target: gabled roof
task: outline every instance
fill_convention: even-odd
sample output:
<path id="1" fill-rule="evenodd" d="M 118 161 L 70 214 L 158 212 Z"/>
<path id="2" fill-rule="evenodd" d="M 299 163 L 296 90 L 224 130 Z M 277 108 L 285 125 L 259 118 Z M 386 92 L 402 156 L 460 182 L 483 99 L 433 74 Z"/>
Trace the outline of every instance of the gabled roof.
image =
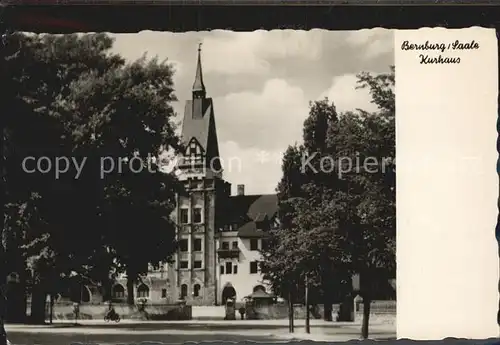
<path id="1" fill-rule="evenodd" d="M 205 152 L 207 150 L 210 131 L 210 122 L 213 115 L 213 106 L 211 97 L 206 99 L 186 100 L 184 116 L 182 127 L 182 141 L 186 146 L 194 137 L 199 143 Z"/>
<path id="2" fill-rule="evenodd" d="M 276 194 L 266 194 L 264 195 L 252 195 L 230 196 L 228 204 L 227 223 L 235 223 L 240 224 L 238 231 L 238 236 L 243 237 L 262 237 L 267 233 L 257 228 L 257 223 L 266 220 L 270 220 L 275 217 L 278 211 L 278 199 Z"/>
<path id="3" fill-rule="evenodd" d="M 191 140 L 189 140 L 186 144 L 188 145 L 187 149 L 188 148 L 194 143 L 197 146 L 201 147 L 202 151 L 205 151 L 203 147 L 199 141 L 198 141 L 196 137 L 192 137 Z"/>

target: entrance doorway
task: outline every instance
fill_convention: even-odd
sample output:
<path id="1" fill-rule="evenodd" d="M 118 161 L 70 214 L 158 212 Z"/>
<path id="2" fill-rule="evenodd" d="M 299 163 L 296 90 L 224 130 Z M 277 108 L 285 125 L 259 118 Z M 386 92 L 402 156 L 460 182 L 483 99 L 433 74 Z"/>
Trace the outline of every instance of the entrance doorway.
<path id="1" fill-rule="evenodd" d="M 232 299 L 236 299 L 236 291 L 233 286 L 229 283 L 227 284 L 226 284 L 222 291 L 222 304 L 225 305 L 227 300 L 227 299 L 231 298 Z"/>

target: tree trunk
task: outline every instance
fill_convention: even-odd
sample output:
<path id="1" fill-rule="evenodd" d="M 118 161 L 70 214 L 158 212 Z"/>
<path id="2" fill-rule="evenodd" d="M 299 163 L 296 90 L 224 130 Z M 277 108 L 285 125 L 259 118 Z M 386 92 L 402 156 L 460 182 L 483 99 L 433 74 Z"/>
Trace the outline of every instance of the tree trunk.
<path id="1" fill-rule="evenodd" d="M 7 283 L 6 294 L 6 303 L 5 318 L 7 322 L 14 323 L 24 323 L 26 320 L 26 289 L 25 280 L 22 280 L 18 283 Z"/>
<path id="2" fill-rule="evenodd" d="M 324 305 L 324 320 L 327 321 L 332 321 L 332 311 L 333 313 L 332 303 L 331 299 L 327 292 L 325 292 L 325 296 L 323 297 Z"/>
<path id="3" fill-rule="evenodd" d="M 4 321 L 3 316 L 0 316 L 0 345 L 7 345 L 7 336 L 4 325 Z"/>
<path id="4" fill-rule="evenodd" d="M 50 302 L 49 319 L 49 323 L 52 324 L 53 322 L 53 317 L 54 301 L 54 295 L 52 294 L 50 294 Z"/>
<path id="5" fill-rule="evenodd" d="M 46 315 L 45 316 L 46 308 L 46 299 L 47 295 L 41 283 L 38 283 L 33 286 L 31 301 L 31 323 L 36 324 L 44 324 Z"/>
<path id="6" fill-rule="evenodd" d="M 346 322 L 350 322 L 354 321 L 354 300 L 351 294 L 349 294 L 344 298 L 339 307 L 339 317 L 338 321 Z"/>
<path id="7" fill-rule="evenodd" d="M 5 318 L 5 302 L 6 302 L 2 286 L 3 285 L 1 281 L 0 282 L 0 345 L 7 345 L 7 336 L 6 331 L 4 326 Z"/>
<path id="8" fill-rule="evenodd" d="M 369 319 L 370 315 L 371 299 L 367 296 L 363 298 L 363 315 L 362 326 L 361 335 L 363 339 L 367 339 L 369 336 Z"/>
<path id="9" fill-rule="evenodd" d="M 289 322 L 289 332 L 292 333 L 294 332 L 294 313 L 293 300 L 292 293 L 290 290 L 289 294 L 288 303 Z"/>
<path id="10" fill-rule="evenodd" d="M 134 282 L 133 277 L 127 274 L 127 284 L 126 282 L 127 288 L 127 302 L 129 305 L 133 305 L 135 304 L 134 295 Z"/>
<path id="11" fill-rule="evenodd" d="M 0 230 L 0 345 L 7 345 L 7 336 L 4 325 L 5 321 L 6 301 L 6 285 L 5 287 L 6 279 L 6 272 L 5 268 L 6 268 L 5 252 L 3 244 L 3 226 Z"/>

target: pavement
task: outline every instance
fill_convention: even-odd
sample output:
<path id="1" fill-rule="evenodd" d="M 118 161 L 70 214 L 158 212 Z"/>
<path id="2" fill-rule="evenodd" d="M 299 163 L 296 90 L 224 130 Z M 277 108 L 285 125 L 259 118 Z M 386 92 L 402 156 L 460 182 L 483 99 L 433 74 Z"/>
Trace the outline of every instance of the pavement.
<path id="1" fill-rule="evenodd" d="M 304 320 L 295 320 L 295 330 L 293 334 L 288 333 L 288 320 L 239 320 L 225 321 L 221 320 L 205 321 L 201 320 L 179 321 L 147 321 L 123 320 L 119 323 L 109 323 L 99 320 L 79 320 L 78 325 L 74 325 L 74 321 L 57 322 L 51 325 L 6 325 L 6 329 L 9 339 L 13 345 L 33 344 L 42 345 L 66 345 L 72 343 L 98 344 L 103 345 L 107 344 L 142 343 L 182 344 L 186 342 L 203 342 L 208 341 L 229 342 L 249 341 L 271 343 L 305 340 L 309 340 L 321 342 L 344 341 L 359 338 L 361 326 L 358 322 L 352 323 L 328 322 L 321 320 L 311 320 L 311 334 L 305 333 Z M 396 339 L 396 329 L 394 324 L 373 324 L 370 328 L 370 339 Z"/>

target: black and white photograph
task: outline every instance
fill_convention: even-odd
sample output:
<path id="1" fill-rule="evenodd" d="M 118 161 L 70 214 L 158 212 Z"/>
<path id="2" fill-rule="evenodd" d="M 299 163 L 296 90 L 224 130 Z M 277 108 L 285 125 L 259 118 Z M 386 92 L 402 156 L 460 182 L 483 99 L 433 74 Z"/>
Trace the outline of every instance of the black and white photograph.
<path id="1" fill-rule="evenodd" d="M 153 342 L 169 344 L 209 341 L 285 342 L 299 340 L 338 342 L 354 339 L 396 340 L 396 199 L 394 30 L 378 28 L 353 31 L 304 30 L 170 32 L 42 34 L 23 32 L 11 33 L 2 54 L 7 109 L 4 113 L 3 150 L 4 221 L 1 250 L 0 344 L 64 345 L 74 343 L 115 344 Z"/>

